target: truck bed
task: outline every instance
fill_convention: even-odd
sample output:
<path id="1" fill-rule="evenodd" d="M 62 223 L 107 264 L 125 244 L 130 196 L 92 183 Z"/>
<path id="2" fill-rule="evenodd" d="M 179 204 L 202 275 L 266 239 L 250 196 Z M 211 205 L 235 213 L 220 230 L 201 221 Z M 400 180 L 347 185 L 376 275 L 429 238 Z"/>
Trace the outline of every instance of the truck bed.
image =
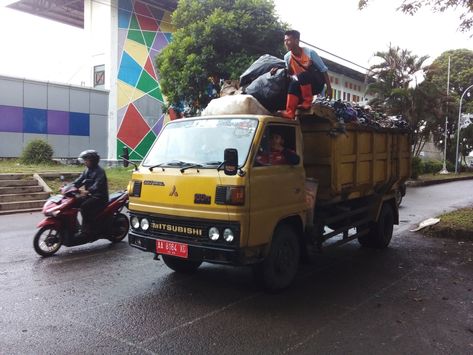
<path id="1" fill-rule="evenodd" d="M 332 203 L 366 196 L 377 193 L 383 194 L 393 190 L 405 182 L 410 175 L 411 163 L 411 153 L 410 134 L 408 130 L 388 128 L 374 128 L 352 123 L 341 125 L 334 119 L 320 117 L 313 115 L 299 117 L 303 136 L 304 146 L 303 154 L 306 177 L 313 178 L 318 182 L 317 203 Z"/>

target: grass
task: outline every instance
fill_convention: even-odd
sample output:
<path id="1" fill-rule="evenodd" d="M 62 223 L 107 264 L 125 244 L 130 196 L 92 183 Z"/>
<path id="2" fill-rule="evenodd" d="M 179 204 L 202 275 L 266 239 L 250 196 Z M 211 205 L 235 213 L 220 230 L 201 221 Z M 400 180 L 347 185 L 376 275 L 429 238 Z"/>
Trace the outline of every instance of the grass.
<path id="1" fill-rule="evenodd" d="M 67 173 L 75 173 L 80 174 L 84 169 L 84 165 L 66 165 L 62 164 L 40 165 L 27 165 L 19 163 L 17 160 L 0 160 L 0 173 L 39 173 L 39 174 L 48 172 Z M 109 192 L 112 193 L 112 192 L 126 189 L 132 173 L 132 168 L 115 167 L 111 168 L 105 168 L 109 186 Z M 54 193 L 58 193 L 62 185 L 71 181 L 62 181 L 58 178 L 45 179 L 45 181 Z"/>
<path id="2" fill-rule="evenodd" d="M 424 234 L 431 236 L 445 238 L 468 240 L 473 241 L 473 207 L 468 207 L 466 208 L 462 208 L 439 216 L 440 220 L 438 224 L 429 227 L 425 229 Z"/>
<path id="3" fill-rule="evenodd" d="M 464 172 L 457 174 L 453 173 L 447 174 L 437 174 L 439 173 L 433 174 L 427 174 L 419 175 L 418 179 L 416 180 L 421 181 L 444 180 L 451 179 L 456 179 L 468 177 L 473 177 L 473 172 Z"/>

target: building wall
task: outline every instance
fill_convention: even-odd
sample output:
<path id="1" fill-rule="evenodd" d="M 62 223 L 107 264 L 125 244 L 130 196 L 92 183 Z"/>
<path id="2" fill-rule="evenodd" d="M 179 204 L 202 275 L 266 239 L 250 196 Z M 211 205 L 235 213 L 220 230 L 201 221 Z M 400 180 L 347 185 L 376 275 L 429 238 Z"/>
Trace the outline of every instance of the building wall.
<path id="1" fill-rule="evenodd" d="M 367 104 L 368 101 L 373 98 L 371 95 L 366 95 L 365 92 L 368 85 L 364 82 L 329 70 L 328 74 L 334 91 L 333 98 L 337 100 L 340 99 L 344 101 L 362 104 Z"/>
<path id="2" fill-rule="evenodd" d="M 44 139 L 52 145 L 55 158 L 76 158 L 80 152 L 86 149 L 96 149 L 100 155 L 106 157 L 108 153 L 108 148 L 106 143 L 108 122 L 108 92 L 101 90 L 8 77 L 0 75 L 0 157 L 18 157 L 30 140 L 38 138 Z"/>
<path id="3" fill-rule="evenodd" d="M 164 101 L 155 67 L 155 59 L 157 55 L 171 40 L 173 29 L 171 25 L 171 13 L 155 6 L 135 0 L 117 0 L 117 46 L 116 57 L 117 67 L 115 92 L 116 90 L 116 119 L 110 119 L 116 123 L 116 149 L 111 158 L 115 158 L 121 155 L 124 147 L 128 147 L 131 159 L 142 160 L 154 141 L 163 126 L 164 116 L 162 108 Z"/>

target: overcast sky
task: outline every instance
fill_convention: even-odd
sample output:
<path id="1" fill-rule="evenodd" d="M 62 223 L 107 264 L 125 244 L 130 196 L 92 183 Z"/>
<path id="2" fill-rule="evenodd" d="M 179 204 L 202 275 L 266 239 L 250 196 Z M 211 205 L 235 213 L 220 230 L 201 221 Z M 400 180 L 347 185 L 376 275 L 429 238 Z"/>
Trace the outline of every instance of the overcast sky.
<path id="1" fill-rule="evenodd" d="M 446 50 L 462 48 L 473 49 L 473 38 L 457 31 L 459 14 L 452 11 L 442 14 L 432 13 L 426 8 L 413 17 L 395 11 L 396 6 L 403 0 L 371 0 L 370 6 L 362 11 L 357 10 L 358 0 L 331 0 L 327 1 L 301 0 L 275 0 L 277 12 L 282 20 L 301 32 L 301 39 L 323 49 L 367 67 L 373 64 L 373 52 L 387 50 L 389 43 L 411 51 L 418 55 L 430 55 L 432 60 Z M 78 73 L 86 62 L 85 53 L 86 40 L 82 30 L 27 14 L 1 7 L 4 0 L 0 0 L 0 27 L 1 39 L 0 74 L 42 80 L 79 84 L 81 80 Z M 325 53 L 319 51 L 320 55 L 333 59 Z"/>

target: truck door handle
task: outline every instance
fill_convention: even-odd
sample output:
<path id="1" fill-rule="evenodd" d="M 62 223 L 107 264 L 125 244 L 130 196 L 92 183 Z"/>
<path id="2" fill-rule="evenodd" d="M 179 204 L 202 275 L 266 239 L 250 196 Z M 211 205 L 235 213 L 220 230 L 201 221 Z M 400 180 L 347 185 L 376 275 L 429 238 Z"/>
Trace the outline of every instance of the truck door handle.
<path id="1" fill-rule="evenodd" d="M 298 188 L 294 188 L 294 192 L 297 194 L 301 192 L 301 188 L 297 187 Z"/>

